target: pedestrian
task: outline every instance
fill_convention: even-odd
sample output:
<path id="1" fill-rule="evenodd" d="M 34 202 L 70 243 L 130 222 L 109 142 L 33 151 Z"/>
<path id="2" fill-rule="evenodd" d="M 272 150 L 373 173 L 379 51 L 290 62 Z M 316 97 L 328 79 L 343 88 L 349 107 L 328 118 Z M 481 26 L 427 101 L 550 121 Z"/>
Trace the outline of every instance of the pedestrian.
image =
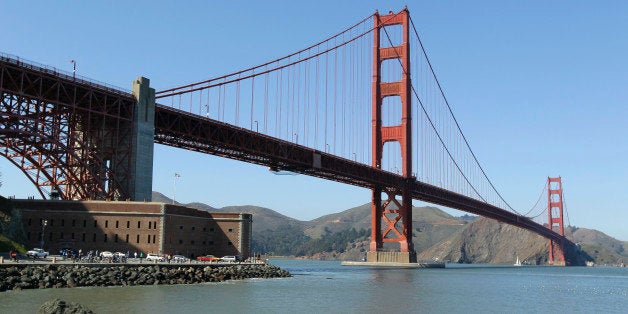
<path id="1" fill-rule="evenodd" d="M 134 259 L 137 259 L 137 253 L 135 250 L 134 255 Z"/>

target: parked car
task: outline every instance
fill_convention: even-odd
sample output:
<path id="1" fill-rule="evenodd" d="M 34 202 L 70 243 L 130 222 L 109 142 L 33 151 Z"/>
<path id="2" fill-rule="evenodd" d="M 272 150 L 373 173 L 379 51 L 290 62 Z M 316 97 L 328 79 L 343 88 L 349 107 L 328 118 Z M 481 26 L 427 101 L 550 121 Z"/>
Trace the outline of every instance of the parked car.
<path id="1" fill-rule="evenodd" d="M 100 257 L 105 258 L 113 258 L 113 253 L 109 251 L 104 251 L 100 253 Z"/>
<path id="2" fill-rule="evenodd" d="M 218 261 L 221 259 L 219 258 L 218 258 L 213 255 L 206 255 L 204 256 L 198 256 L 197 259 L 199 261 L 206 261 L 211 262 Z"/>
<path id="3" fill-rule="evenodd" d="M 189 259 L 184 256 L 180 255 L 175 255 L 172 257 L 172 261 L 176 263 L 184 263 L 188 261 Z"/>
<path id="4" fill-rule="evenodd" d="M 235 256 L 224 256 L 219 260 L 226 262 L 237 262 L 238 260 L 239 259 Z"/>
<path id="5" fill-rule="evenodd" d="M 49 253 L 40 248 L 33 248 L 33 249 L 26 252 L 26 256 L 28 257 L 35 258 L 45 258 L 49 256 Z"/>
<path id="6" fill-rule="evenodd" d="M 148 253 L 146 256 L 146 260 L 149 261 L 156 261 L 161 262 L 165 261 L 165 259 L 157 254 L 152 253 Z"/>

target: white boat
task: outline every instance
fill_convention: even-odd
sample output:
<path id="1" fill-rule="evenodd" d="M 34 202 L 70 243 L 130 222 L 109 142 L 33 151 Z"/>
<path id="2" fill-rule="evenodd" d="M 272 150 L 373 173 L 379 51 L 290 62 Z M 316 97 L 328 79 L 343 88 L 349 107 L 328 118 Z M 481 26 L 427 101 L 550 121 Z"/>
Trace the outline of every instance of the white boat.
<path id="1" fill-rule="evenodd" d="M 522 266 L 522 265 L 517 255 L 516 261 L 514 265 L 515 266 Z"/>

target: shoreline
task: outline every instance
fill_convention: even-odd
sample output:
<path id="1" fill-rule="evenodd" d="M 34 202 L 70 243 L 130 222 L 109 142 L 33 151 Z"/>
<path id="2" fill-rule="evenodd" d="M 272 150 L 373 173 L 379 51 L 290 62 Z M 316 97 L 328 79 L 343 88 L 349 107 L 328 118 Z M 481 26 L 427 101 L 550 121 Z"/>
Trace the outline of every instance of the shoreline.
<path id="1" fill-rule="evenodd" d="M 0 292 L 13 290 L 59 288 L 122 286 L 193 284 L 255 278 L 276 278 L 291 277 L 290 273 L 276 266 L 265 264 L 234 263 L 230 264 L 161 264 L 146 263 L 140 264 L 102 263 L 94 264 L 72 263 L 7 263 L 0 266 Z"/>

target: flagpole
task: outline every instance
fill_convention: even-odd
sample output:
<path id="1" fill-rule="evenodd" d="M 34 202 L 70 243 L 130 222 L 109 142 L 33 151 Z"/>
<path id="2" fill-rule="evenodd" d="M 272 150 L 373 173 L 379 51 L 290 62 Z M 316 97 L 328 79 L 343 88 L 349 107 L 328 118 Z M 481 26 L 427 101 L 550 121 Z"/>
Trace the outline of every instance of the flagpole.
<path id="1" fill-rule="evenodd" d="M 176 199 L 176 180 L 180 175 L 177 173 L 174 174 L 173 183 L 173 199 L 172 203 L 174 206 Z"/>

